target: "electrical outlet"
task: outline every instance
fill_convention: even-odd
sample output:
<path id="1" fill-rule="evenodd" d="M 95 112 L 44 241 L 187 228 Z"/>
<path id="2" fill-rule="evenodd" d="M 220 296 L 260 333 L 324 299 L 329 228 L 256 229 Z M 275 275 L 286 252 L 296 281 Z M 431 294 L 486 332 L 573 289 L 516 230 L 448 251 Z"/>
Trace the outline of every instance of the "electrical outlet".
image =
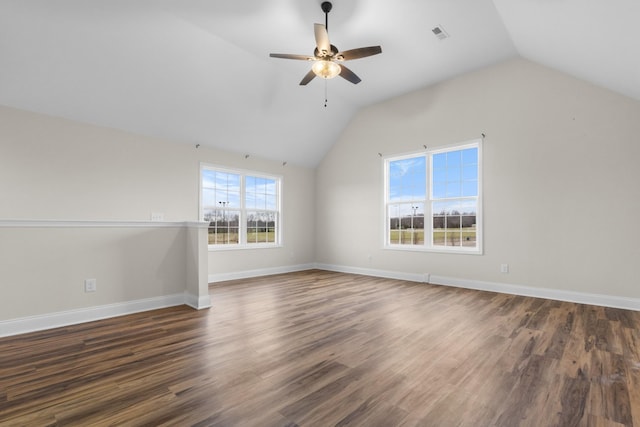
<path id="1" fill-rule="evenodd" d="M 96 292 L 97 290 L 97 279 L 85 279 L 84 284 L 85 293 L 86 292 Z"/>
<path id="2" fill-rule="evenodd" d="M 155 213 L 151 213 L 151 221 L 164 221 L 164 214 L 162 213 L 153 212 Z"/>
<path id="3" fill-rule="evenodd" d="M 509 273 L 509 265 L 507 264 L 501 264 L 500 267 L 500 272 L 503 273 Z"/>

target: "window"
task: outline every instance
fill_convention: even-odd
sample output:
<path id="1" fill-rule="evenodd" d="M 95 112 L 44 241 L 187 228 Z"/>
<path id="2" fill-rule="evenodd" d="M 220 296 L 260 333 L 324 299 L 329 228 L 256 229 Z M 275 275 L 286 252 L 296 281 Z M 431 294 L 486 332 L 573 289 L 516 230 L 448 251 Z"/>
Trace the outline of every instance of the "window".
<path id="1" fill-rule="evenodd" d="M 219 247 L 255 247 L 280 245 L 280 200 L 281 178 L 257 173 L 223 169 L 210 166 L 201 166 L 201 211 L 202 219 L 209 222 L 208 240 L 210 246 Z"/>
<path id="2" fill-rule="evenodd" d="M 416 249 L 481 253 L 481 200 L 480 196 L 481 186 L 481 140 L 464 144 L 435 150 L 429 150 L 423 153 L 385 159 L 385 246 L 391 248 Z"/>

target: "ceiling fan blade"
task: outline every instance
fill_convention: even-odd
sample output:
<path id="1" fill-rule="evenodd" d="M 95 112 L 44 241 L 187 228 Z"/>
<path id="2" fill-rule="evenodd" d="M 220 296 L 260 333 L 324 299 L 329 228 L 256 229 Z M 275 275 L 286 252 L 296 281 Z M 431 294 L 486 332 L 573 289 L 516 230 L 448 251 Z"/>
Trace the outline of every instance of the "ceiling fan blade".
<path id="1" fill-rule="evenodd" d="M 378 54 L 382 52 L 381 46 L 369 46 L 371 47 L 366 47 L 348 50 L 343 52 L 339 52 L 336 56 L 336 59 L 341 60 L 350 60 L 362 58 Z"/>
<path id="2" fill-rule="evenodd" d="M 324 56 L 331 52 L 331 47 L 328 34 L 325 25 L 316 23 L 314 26 L 314 31 L 316 43 L 317 48 L 319 52 L 319 56 Z"/>
<path id="3" fill-rule="evenodd" d="M 314 57 L 306 55 L 290 54 L 286 54 L 272 53 L 268 56 L 275 58 L 291 59 L 298 60 L 305 60 L 312 61 L 316 59 Z"/>
<path id="4" fill-rule="evenodd" d="M 354 84 L 358 84 L 361 80 L 358 76 L 349 69 L 343 65 L 339 64 L 341 69 L 340 76 Z"/>
<path id="5" fill-rule="evenodd" d="M 312 71 L 314 70 L 310 70 L 304 77 L 299 84 L 300 85 L 306 85 L 317 75 Z"/>

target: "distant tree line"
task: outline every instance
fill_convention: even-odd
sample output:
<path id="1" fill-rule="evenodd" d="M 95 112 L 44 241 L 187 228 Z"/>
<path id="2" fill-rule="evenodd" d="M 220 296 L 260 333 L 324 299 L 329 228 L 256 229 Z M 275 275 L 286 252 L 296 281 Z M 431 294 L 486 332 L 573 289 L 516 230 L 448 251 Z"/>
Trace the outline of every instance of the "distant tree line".
<path id="1" fill-rule="evenodd" d="M 433 219 L 433 229 L 440 229 L 445 228 L 445 219 L 447 228 L 466 228 L 476 226 L 476 217 L 475 213 L 461 213 L 457 211 L 453 211 L 447 215 L 444 211 L 434 216 Z M 420 214 L 413 217 L 407 216 L 400 218 L 395 217 L 390 219 L 390 229 L 424 229 L 424 215 Z"/>
<path id="2" fill-rule="evenodd" d="M 230 213 L 228 214 L 220 214 L 216 215 L 212 214 L 204 216 L 205 221 L 209 221 L 209 227 L 214 228 L 223 229 L 227 228 L 234 229 L 238 229 L 240 220 L 239 215 Z M 264 215 L 250 215 L 247 220 L 247 224 L 250 229 L 255 232 L 266 232 L 275 228 L 275 221 L 267 216 L 266 220 Z"/>

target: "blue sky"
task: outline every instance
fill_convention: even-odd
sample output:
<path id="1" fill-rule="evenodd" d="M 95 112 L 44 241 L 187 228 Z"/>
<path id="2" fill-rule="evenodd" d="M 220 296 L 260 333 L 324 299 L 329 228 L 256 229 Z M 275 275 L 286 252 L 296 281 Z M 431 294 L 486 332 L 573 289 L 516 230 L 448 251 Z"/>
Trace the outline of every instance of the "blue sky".
<path id="1" fill-rule="evenodd" d="M 203 206 L 216 209 L 222 205 L 218 202 L 224 202 L 228 208 L 237 209 L 241 208 L 241 178 L 239 174 L 203 169 L 202 173 L 203 187 Z M 246 209 L 277 210 L 277 183 L 275 179 L 251 176 L 246 176 L 245 181 L 245 190 L 246 194 L 245 201 Z"/>
<path id="2" fill-rule="evenodd" d="M 432 173 L 430 177 L 432 182 L 434 199 L 442 199 L 478 196 L 478 163 L 478 149 L 474 147 L 465 149 L 432 154 Z M 389 162 L 389 200 L 392 204 L 389 208 L 391 217 L 404 216 L 413 214 L 424 215 L 424 202 L 427 197 L 427 156 L 420 155 L 415 157 L 400 159 Z M 472 200 L 457 200 L 434 201 L 433 212 L 437 214 L 441 212 L 476 212 L 476 203 Z"/>

